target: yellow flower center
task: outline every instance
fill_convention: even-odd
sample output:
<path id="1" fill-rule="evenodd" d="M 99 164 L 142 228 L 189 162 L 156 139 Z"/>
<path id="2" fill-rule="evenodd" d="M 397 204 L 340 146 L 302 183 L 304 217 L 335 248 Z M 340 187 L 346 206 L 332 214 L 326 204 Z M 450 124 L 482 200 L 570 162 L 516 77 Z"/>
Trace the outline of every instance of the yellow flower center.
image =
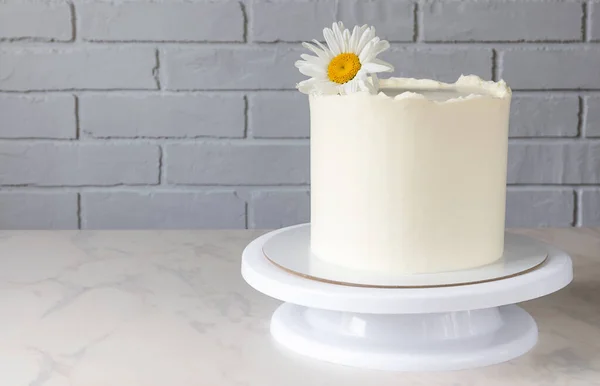
<path id="1" fill-rule="evenodd" d="M 328 66 L 327 73 L 328 77 L 331 81 L 339 84 L 343 84 L 353 79 L 361 68 L 361 64 L 358 56 L 353 53 L 342 53 L 332 59 Z"/>

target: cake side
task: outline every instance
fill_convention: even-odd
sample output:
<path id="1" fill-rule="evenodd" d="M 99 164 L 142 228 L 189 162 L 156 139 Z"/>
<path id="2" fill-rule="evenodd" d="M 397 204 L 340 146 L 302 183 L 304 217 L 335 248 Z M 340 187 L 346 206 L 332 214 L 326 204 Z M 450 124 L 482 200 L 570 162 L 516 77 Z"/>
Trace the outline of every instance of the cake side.
<path id="1" fill-rule="evenodd" d="M 456 84 L 444 84 L 432 81 L 393 79 L 382 83 L 382 92 L 377 94 L 357 93 L 346 95 L 310 95 L 311 138 L 311 248 L 319 257 L 332 263 L 362 270 L 409 273 L 437 272 L 469 268 L 489 263 L 499 258 L 503 251 L 508 123 L 511 93 L 504 83 L 485 82 L 476 77 L 462 77 Z M 457 94 L 443 100 L 429 98 L 426 94 L 442 90 Z M 385 86 L 400 87 L 394 97 L 387 96 Z"/>
<path id="2" fill-rule="evenodd" d="M 295 64 L 301 73 L 311 78 L 298 82 L 297 89 L 309 95 L 311 123 L 311 250 L 323 259 L 338 265 L 363 270 L 405 274 L 457 270 L 487 264 L 501 257 L 503 248 L 507 158 L 508 126 L 511 92 L 504 82 L 487 82 L 475 76 L 461 76 L 456 83 L 444 83 L 426 79 L 394 78 L 379 80 L 379 73 L 392 72 L 394 66 L 376 57 L 391 46 L 388 42 L 377 37 L 373 26 L 355 26 L 351 31 L 338 22 L 323 30 L 326 46 L 316 40 L 302 45 L 315 55 L 304 55 Z"/>

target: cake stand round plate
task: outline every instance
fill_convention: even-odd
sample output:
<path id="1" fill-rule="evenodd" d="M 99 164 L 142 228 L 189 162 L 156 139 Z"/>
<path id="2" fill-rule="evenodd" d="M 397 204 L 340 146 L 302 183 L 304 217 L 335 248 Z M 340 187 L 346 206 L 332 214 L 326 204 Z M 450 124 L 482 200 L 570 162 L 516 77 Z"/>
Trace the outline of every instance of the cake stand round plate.
<path id="1" fill-rule="evenodd" d="M 546 258 L 542 264 L 517 275 L 478 283 L 411 288 L 386 288 L 342 285 L 309 278 L 279 267 L 265 257 L 263 247 L 268 240 L 288 228 L 284 228 L 264 235 L 251 242 L 242 253 L 242 275 L 251 286 L 262 293 L 286 302 L 275 311 L 271 321 L 271 333 L 277 342 L 302 355 L 334 363 L 373 369 L 403 371 L 433 371 L 467 369 L 499 363 L 518 357 L 531 349 L 537 341 L 537 325 L 526 311 L 513 304 L 547 295 L 564 287 L 572 280 L 572 266 L 570 257 L 560 250 L 528 238 L 520 238 L 521 241 L 544 249 Z"/>
<path id="2" fill-rule="evenodd" d="M 279 267 L 310 279 L 319 280 L 335 284 L 370 287 L 417 287 L 450 286 L 460 284 L 469 284 L 500 279 L 524 273 L 542 264 L 547 256 L 546 247 L 541 243 L 535 242 L 524 236 L 507 233 L 505 237 L 505 246 L 503 256 L 493 263 L 488 265 L 458 271 L 429 274 L 414 274 L 396 275 L 356 270 L 332 264 L 311 253 L 310 248 L 310 224 L 302 224 L 282 229 L 273 233 L 271 237 L 264 242 L 262 249 L 266 258 Z"/>

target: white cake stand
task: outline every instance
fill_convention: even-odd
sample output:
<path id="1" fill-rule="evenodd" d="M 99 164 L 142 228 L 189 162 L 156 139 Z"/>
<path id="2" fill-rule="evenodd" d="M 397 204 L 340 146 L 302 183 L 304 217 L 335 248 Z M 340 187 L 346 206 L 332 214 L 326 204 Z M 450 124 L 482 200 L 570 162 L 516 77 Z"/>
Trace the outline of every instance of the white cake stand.
<path id="1" fill-rule="evenodd" d="M 548 253 L 542 264 L 521 274 L 491 281 L 451 286 L 435 286 L 415 288 L 375 288 L 330 283 L 301 276 L 277 266 L 265 257 L 262 246 L 272 237 L 291 228 L 284 228 L 259 237 L 247 246 L 242 256 L 242 276 L 253 288 L 267 295 L 286 302 L 275 311 L 271 321 L 271 334 L 280 344 L 302 355 L 339 364 L 372 369 L 402 371 L 437 371 L 473 368 L 504 362 L 524 354 L 536 344 L 538 333 L 536 323 L 528 313 L 514 304 L 544 296 L 565 287 L 572 279 L 572 265 L 570 257 L 560 250 L 528 238 L 532 244 L 541 244 Z"/>

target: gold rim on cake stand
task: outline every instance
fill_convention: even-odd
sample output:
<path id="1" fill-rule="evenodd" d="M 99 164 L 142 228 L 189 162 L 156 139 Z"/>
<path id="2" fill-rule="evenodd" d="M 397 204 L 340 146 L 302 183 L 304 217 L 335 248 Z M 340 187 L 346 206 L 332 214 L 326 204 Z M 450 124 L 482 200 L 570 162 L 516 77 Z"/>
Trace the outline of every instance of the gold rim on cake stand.
<path id="1" fill-rule="evenodd" d="M 262 249 L 263 255 L 270 263 L 283 270 L 291 274 L 310 280 L 331 284 L 353 287 L 365 288 L 398 289 L 432 288 L 437 288 L 463 286 L 497 281 L 514 277 L 526 274 L 535 270 L 542 266 L 547 261 L 547 254 L 541 262 L 534 266 L 519 272 L 512 274 L 489 279 L 451 284 L 427 285 L 414 285 L 410 286 L 388 285 L 368 284 L 354 283 L 327 279 L 299 272 L 286 267 L 273 261 Z"/>
<path id="2" fill-rule="evenodd" d="M 260 254 L 271 264 L 286 272 L 312 281 L 358 288 L 434 288 L 485 283 L 519 276 L 540 268 L 548 258 L 547 250 L 543 245 L 523 236 L 507 233 L 504 238 L 504 252 L 497 260 L 481 266 L 444 272 L 416 274 L 409 274 L 366 271 L 339 265 L 320 258 L 311 252 L 310 224 L 300 224 L 273 232 L 260 248 Z"/>

